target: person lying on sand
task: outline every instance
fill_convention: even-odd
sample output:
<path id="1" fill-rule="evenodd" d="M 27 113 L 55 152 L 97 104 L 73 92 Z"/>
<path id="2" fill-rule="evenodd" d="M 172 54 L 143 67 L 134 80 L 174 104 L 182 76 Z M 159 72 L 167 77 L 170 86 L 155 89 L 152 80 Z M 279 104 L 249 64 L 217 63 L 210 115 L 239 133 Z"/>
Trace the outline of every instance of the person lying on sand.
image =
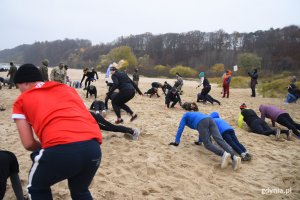
<path id="1" fill-rule="evenodd" d="M 258 117 L 254 110 L 250 109 L 249 110 L 244 102 L 240 107 L 241 111 L 241 113 L 239 113 L 238 122 L 238 126 L 241 128 L 243 128 L 243 120 L 248 125 L 252 132 L 258 134 L 267 136 L 274 135 L 276 140 L 278 140 L 280 136 L 280 134 L 286 134 L 288 139 L 292 136 L 291 135 L 292 131 L 288 130 L 280 130 L 279 128 L 275 129 L 270 128 L 268 124 L 265 121 Z"/>

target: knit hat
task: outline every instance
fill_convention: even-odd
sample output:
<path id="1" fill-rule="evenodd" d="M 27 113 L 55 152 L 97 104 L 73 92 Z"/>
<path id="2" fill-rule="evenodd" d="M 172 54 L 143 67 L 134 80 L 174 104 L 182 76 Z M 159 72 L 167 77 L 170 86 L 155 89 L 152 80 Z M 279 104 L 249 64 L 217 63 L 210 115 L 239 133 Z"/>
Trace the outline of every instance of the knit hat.
<path id="1" fill-rule="evenodd" d="M 247 107 L 245 103 L 244 102 L 240 107 L 240 109 L 248 108 Z"/>
<path id="2" fill-rule="evenodd" d="M 14 78 L 14 82 L 15 84 L 20 83 L 30 82 L 43 81 L 42 75 L 41 74 L 39 70 L 35 65 L 31 64 L 23 64 L 23 65 L 19 67 L 16 73 Z"/>
<path id="3" fill-rule="evenodd" d="M 205 76 L 205 73 L 204 72 L 200 72 L 199 75 L 200 78 Z"/>
<path id="4" fill-rule="evenodd" d="M 44 59 L 42 62 L 43 65 L 48 66 L 49 64 L 49 60 L 48 59 Z"/>

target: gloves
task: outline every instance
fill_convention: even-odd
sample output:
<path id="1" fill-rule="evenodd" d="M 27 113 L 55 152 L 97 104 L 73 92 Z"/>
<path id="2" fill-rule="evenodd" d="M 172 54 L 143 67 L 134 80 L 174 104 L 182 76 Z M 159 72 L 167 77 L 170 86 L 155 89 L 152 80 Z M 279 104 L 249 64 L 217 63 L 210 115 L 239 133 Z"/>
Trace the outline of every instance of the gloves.
<path id="1" fill-rule="evenodd" d="M 202 142 L 195 141 L 194 143 L 197 145 L 202 145 Z"/>
<path id="2" fill-rule="evenodd" d="M 170 144 L 169 142 L 169 145 L 178 146 L 179 144 L 175 142 L 171 142 Z"/>

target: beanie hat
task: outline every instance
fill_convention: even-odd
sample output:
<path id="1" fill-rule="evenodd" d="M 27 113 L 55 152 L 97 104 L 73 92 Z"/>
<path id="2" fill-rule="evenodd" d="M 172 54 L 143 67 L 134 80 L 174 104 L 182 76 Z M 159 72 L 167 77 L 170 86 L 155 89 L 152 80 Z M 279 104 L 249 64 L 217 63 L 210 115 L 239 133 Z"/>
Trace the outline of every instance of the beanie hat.
<path id="1" fill-rule="evenodd" d="M 204 72 L 200 72 L 199 75 L 200 78 L 205 76 L 205 73 Z"/>
<path id="2" fill-rule="evenodd" d="M 44 59 L 42 62 L 43 65 L 48 66 L 49 64 L 49 60 L 48 59 Z"/>
<path id="3" fill-rule="evenodd" d="M 35 65 L 31 64 L 22 64 L 24 65 L 20 66 L 15 75 L 14 79 L 14 83 L 21 83 L 30 82 L 43 81 L 42 75 L 41 74 L 39 70 Z"/>
<path id="4" fill-rule="evenodd" d="M 240 107 L 240 109 L 248 108 L 247 107 L 245 103 L 244 102 Z"/>

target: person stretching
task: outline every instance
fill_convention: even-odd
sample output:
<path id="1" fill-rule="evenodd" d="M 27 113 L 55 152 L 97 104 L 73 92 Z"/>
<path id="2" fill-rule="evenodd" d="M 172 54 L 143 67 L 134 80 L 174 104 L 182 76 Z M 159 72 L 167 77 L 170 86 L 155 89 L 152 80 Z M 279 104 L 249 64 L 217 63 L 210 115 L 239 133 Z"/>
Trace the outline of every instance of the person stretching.
<path id="1" fill-rule="evenodd" d="M 176 88 L 173 87 L 170 91 L 169 90 L 165 98 L 165 103 L 168 109 L 169 108 L 174 108 L 174 107 L 177 103 L 178 101 L 181 107 L 182 104 L 181 99 L 179 94 Z M 172 102 L 174 103 L 172 103 L 170 107 L 170 104 Z"/>
<path id="2" fill-rule="evenodd" d="M 280 136 L 281 133 L 285 133 L 287 136 L 287 138 L 290 138 L 291 131 L 287 130 L 273 129 L 272 130 L 269 126 L 265 121 L 258 117 L 254 110 L 250 109 L 249 110 L 244 102 L 240 107 L 241 111 L 238 118 L 238 125 L 241 129 L 243 126 L 243 120 L 248 125 L 252 132 L 258 134 L 267 136 L 274 135 L 275 135 L 275 139 L 278 140 Z"/>
<path id="3" fill-rule="evenodd" d="M 293 132 L 300 140 L 300 124 L 295 122 L 287 112 L 276 107 L 277 106 L 265 105 L 260 105 L 259 110 L 261 113 L 261 119 L 264 120 L 267 118 L 271 119 L 272 123 L 272 126 L 275 127 L 275 122 L 276 122 L 285 127 L 293 131 Z"/>
<path id="4" fill-rule="evenodd" d="M 186 112 L 182 117 L 178 129 L 175 140 L 175 142 L 172 142 L 168 145 L 179 146 L 181 136 L 185 126 L 187 126 L 192 129 L 197 130 L 199 134 L 199 139 L 204 143 L 205 148 L 217 155 L 222 157 L 221 164 L 221 168 L 226 168 L 230 160 L 232 160 L 232 166 L 234 170 L 239 169 L 241 162 L 241 157 L 235 156 L 233 151 L 229 145 L 223 140 L 217 127 L 213 119 L 208 115 L 204 114 L 200 112 L 191 112 Z M 211 136 L 221 148 L 215 145 L 211 141 Z"/>
<path id="5" fill-rule="evenodd" d="M 137 140 L 140 134 L 140 133 L 139 129 L 130 128 L 123 126 L 119 125 L 115 125 L 111 123 L 104 119 L 104 118 L 99 112 L 99 114 L 92 112 L 90 112 L 98 124 L 101 130 L 109 131 L 114 132 L 119 132 L 127 134 L 134 140 Z"/>
<path id="6" fill-rule="evenodd" d="M 217 126 L 222 137 L 233 149 L 235 151 L 241 156 L 243 162 L 244 161 L 249 161 L 251 160 L 251 156 L 247 151 L 245 147 L 241 144 L 236 136 L 234 129 L 228 124 L 225 120 L 221 119 L 218 112 L 213 112 L 209 114 L 213 119 Z"/>

